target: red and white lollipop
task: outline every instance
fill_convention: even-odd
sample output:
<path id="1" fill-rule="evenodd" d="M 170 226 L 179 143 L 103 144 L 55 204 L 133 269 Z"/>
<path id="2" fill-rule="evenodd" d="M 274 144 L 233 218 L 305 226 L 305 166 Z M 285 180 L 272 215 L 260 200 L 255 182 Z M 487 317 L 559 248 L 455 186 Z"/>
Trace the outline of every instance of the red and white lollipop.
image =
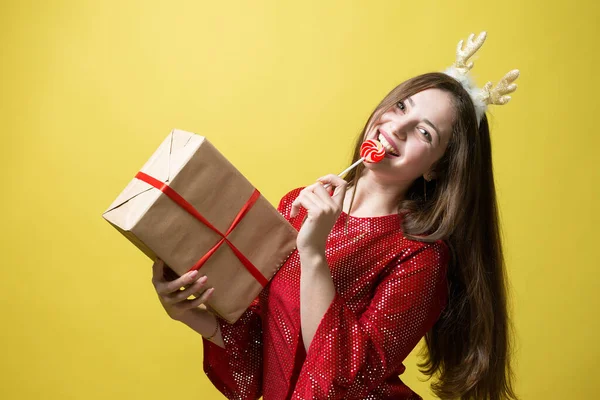
<path id="1" fill-rule="evenodd" d="M 360 152 L 361 157 L 366 161 L 370 163 L 376 163 L 382 160 L 385 156 L 385 150 L 381 142 L 373 139 L 366 140 L 361 146 Z"/>
<path id="2" fill-rule="evenodd" d="M 354 168 L 360 164 L 364 161 L 371 163 L 377 163 L 381 161 L 385 156 L 385 150 L 382 144 L 378 141 L 374 139 L 369 139 L 364 142 L 361 146 L 360 151 L 361 158 L 338 175 L 338 176 L 342 177 Z"/>

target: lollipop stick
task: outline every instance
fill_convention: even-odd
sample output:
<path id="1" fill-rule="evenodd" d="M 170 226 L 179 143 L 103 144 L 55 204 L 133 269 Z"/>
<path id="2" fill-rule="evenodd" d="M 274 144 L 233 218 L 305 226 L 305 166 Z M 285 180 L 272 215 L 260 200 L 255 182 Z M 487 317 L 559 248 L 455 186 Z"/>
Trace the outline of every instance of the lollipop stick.
<path id="1" fill-rule="evenodd" d="M 364 159 L 366 158 L 362 157 L 354 163 L 339 174 L 338 175 L 339 177 L 343 177 L 344 176 L 354 168 L 364 161 Z M 326 184 L 325 186 L 324 184 L 324 188 L 328 188 L 331 184 Z"/>
<path id="2" fill-rule="evenodd" d="M 367 162 L 374 163 L 380 162 L 385 156 L 385 150 L 382 144 L 378 141 L 373 139 L 369 139 L 362 143 L 360 148 L 360 152 L 361 158 L 339 174 L 337 176 L 342 177 L 347 173 L 364 161 L 367 160 Z M 328 188 L 331 184 L 327 184 L 323 187 Z"/>
<path id="3" fill-rule="evenodd" d="M 339 174 L 338 175 L 339 177 L 343 177 L 344 176 L 354 168 L 364 161 L 364 159 L 366 158 L 362 157 L 353 164 L 347 168 Z"/>

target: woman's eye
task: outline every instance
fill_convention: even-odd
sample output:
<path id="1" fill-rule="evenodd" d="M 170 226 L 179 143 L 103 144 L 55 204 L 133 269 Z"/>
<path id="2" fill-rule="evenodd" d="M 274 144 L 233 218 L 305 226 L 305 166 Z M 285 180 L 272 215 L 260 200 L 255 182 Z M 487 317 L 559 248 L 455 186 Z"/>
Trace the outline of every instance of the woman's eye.
<path id="1" fill-rule="evenodd" d="M 405 107 L 406 108 L 403 101 L 401 101 L 397 102 L 397 106 L 401 111 L 405 111 Z"/>
<path id="2" fill-rule="evenodd" d="M 432 142 L 432 138 L 430 134 L 426 130 L 422 129 L 419 129 L 419 130 L 423 136 L 425 136 L 428 141 L 431 142 Z"/>

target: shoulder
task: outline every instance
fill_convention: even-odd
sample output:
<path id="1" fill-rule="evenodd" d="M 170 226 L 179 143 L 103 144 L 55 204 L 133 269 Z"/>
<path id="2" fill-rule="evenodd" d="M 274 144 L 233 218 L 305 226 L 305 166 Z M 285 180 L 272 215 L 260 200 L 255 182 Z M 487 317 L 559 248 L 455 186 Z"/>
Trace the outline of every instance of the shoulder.
<path id="1" fill-rule="evenodd" d="M 425 242 L 409 239 L 403 236 L 403 242 L 401 258 L 410 258 L 410 257 L 420 253 L 435 254 L 439 254 L 440 256 L 449 255 L 450 249 L 448 243 L 444 240 L 437 240 L 433 242 Z"/>
<path id="2" fill-rule="evenodd" d="M 450 263 L 451 253 L 448 243 L 444 240 L 439 240 L 432 242 L 424 242 L 403 238 L 403 244 L 401 252 L 396 260 L 395 267 L 400 268 L 406 271 L 414 271 L 414 272 L 426 270 L 430 273 L 440 276 L 445 276 Z"/>

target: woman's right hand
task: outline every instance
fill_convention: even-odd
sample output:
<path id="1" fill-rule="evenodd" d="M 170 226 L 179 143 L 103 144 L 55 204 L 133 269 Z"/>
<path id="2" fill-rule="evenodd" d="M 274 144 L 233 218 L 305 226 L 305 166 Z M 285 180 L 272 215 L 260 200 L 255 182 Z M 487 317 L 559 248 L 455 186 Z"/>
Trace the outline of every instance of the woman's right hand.
<path id="1" fill-rule="evenodd" d="M 174 320 L 181 321 L 185 319 L 186 315 L 190 314 L 202 304 L 208 301 L 214 290 L 213 288 L 207 290 L 205 289 L 207 278 L 206 276 L 199 277 L 198 271 L 191 271 L 173 280 L 167 280 L 165 277 L 165 268 L 169 268 L 162 259 L 157 258 L 153 265 L 153 273 L 152 282 L 158 295 L 160 301 L 167 314 Z M 192 295 L 196 295 L 195 299 L 187 300 Z M 198 296 L 199 292 L 203 294 Z"/>

